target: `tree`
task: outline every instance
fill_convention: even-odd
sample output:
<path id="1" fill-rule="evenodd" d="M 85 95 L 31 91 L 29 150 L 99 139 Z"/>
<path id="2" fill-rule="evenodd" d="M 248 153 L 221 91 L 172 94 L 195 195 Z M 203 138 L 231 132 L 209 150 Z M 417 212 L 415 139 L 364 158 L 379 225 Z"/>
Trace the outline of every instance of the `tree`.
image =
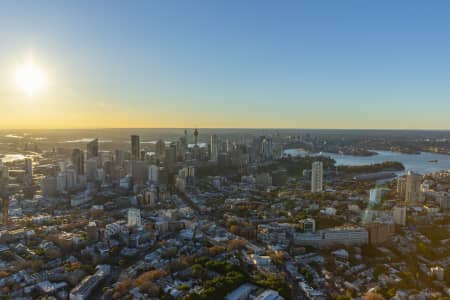
<path id="1" fill-rule="evenodd" d="M 33 260 L 31 264 L 32 269 L 36 272 L 39 272 L 41 269 L 43 265 L 43 261 L 41 260 Z"/>
<path id="2" fill-rule="evenodd" d="M 118 299 L 124 295 L 131 289 L 133 285 L 133 281 L 130 279 L 128 278 L 121 281 L 115 286 L 113 295 L 113 299 Z"/>
<path id="3" fill-rule="evenodd" d="M 184 255 L 179 257 L 178 261 L 181 267 L 185 268 L 193 264 L 194 258 L 193 256 Z"/>
<path id="4" fill-rule="evenodd" d="M 234 239 L 229 241 L 228 242 L 227 247 L 228 251 L 232 251 L 236 249 L 240 249 L 246 246 L 247 242 L 246 240 L 238 239 Z"/>
<path id="5" fill-rule="evenodd" d="M 45 252 L 46 257 L 51 260 L 54 259 L 58 258 L 62 256 L 61 253 L 62 252 L 58 249 L 50 249 Z"/>
<path id="6" fill-rule="evenodd" d="M 166 252 L 162 254 L 162 258 L 169 259 L 167 258 L 172 258 L 176 256 L 177 252 L 178 251 L 176 247 L 172 247 L 168 249 L 167 250 Z"/>
<path id="7" fill-rule="evenodd" d="M 284 253 L 280 251 L 276 251 L 269 254 L 269 255 L 272 260 L 275 264 L 281 265 L 283 264 L 285 260 Z"/>
<path id="8" fill-rule="evenodd" d="M 366 293 L 363 297 L 363 300 L 386 300 L 383 295 L 376 293 L 372 292 L 368 292 L 370 293 Z"/>
<path id="9" fill-rule="evenodd" d="M 166 275 L 166 272 L 162 270 L 154 270 L 146 272 L 145 272 L 140 275 L 136 280 L 135 285 L 140 286 L 147 282 L 153 282 L 162 277 Z"/>
<path id="10" fill-rule="evenodd" d="M 205 270 L 201 264 L 194 264 L 192 267 L 192 276 L 196 278 L 203 278 L 206 274 L 207 271 Z"/>
<path id="11" fill-rule="evenodd" d="M 239 234 L 240 230 L 238 225 L 232 225 L 229 227 L 229 231 L 234 234 Z"/>
<path id="12" fill-rule="evenodd" d="M 384 265 L 377 265 L 374 270 L 374 274 L 375 278 L 378 278 L 378 276 L 387 272 L 387 267 Z"/>
<path id="13" fill-rule="evenodd" d="M 279 292 L 281 296 L 285 298 L 286 299 L 290 299 L 290 296 L 291 290 L 287 283 L 283 280 L 273 276 L 269 276 L 261 274 L 258 279 L 257 277 L 256 279 L 256 283 L 261 286 L 270 288 Z"/>
<path id="14" fill-rule="evenodd" d="M 390 288 L 387 292 L 387 296 L 390 298 L 394 297 L 396 294 L 396 289 L 394 288 Z"/>
<path id="15" fill-rule="evenodd" d="M 140 286 L 140 290 L 145 293 L 149 294 L 150 296 L 155 297 L 159 296 L 160 292 L 160 288 L 159 287 L 156 283 L 149 281 L 144 283 Z"/>
<path id="16" fill-rule="evenodd" d="M 183 291 L 187 291 L 191 288 L 185 284 L 181 284 L 181 285 L 177 287 L 178 290 Z"/>
<path id="17" fill-rule="evenodd" d="M 9 276 L 9 273 L 6 271 L 0 271 L 0 278 L 3 278 Z"/>
<path id="18" fill-rule="evenodd" d="M 215 256 L 225 251 L 225 248 L 220 246 L 213 246 L 209 248 L 208 249 L 208 255 L 213 256 Z"/>

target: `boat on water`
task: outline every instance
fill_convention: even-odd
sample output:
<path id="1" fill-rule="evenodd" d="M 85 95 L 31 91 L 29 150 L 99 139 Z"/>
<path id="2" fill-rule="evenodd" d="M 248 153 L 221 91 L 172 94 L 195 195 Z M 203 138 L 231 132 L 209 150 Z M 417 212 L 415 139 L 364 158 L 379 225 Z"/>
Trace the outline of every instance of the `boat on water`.
<path id="1" fill-rule="evenodd" d="M 436 163 L 439 161 L 437 160 L 430 160 L 428 162 L 432 163 Z"/>

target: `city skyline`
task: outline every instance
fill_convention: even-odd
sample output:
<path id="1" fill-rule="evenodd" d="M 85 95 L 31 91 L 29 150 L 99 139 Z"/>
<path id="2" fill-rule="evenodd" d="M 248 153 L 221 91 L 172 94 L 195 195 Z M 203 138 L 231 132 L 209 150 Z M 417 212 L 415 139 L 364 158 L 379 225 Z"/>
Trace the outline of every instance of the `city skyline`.
<path id="1" fill-rule="evenodd" d="M 0 125 L 3 129 L 100 128 L 239 128 L 450 129 L 446 114 L 450 106 L 446 98 L 449 93 L 450 66 L 447 56 L 450 45 L 443 37 L 449 34 L 448 3 L 439 0 L 431 5 L 420 1 L 336 2 L 314 3 L 290 1 L 281 6 L 271 3 L 245 2 L 213 3 L 194 1 L 173 4 L 156 1 L 127 4 L 114 1 L 41 2 L 25 1 L 4 1 L 0 10 L 0 33 L 2 37 L 0 48 L 0 104 L 5 112 Z"/>
<path id="2" fill-rule="evenodd" d="M 0 299 L 117 300 L 137 299 L 144 300 L 329 300 L 450 300 L 450 118 L 450 84 L 450 2 L 409 0 L 284 1 L 132 0 L 0 0 L 0 281 Z"/>

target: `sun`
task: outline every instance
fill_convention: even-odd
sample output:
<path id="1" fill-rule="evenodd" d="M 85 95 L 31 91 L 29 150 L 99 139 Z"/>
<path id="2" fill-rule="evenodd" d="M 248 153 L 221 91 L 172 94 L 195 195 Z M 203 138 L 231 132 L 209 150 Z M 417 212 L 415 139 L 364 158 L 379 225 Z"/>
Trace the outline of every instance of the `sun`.
<path id="1" fill-rule="evenodd" d="M 40 91 L 45 87 L 46 83 L 46 78 L 44 73 L 39 67 L 35 65 L 33 61 L 29 61 L 18 67 L 15 73 L 15 80 L 17 87 L 28 95 L 31 96 Z"/>

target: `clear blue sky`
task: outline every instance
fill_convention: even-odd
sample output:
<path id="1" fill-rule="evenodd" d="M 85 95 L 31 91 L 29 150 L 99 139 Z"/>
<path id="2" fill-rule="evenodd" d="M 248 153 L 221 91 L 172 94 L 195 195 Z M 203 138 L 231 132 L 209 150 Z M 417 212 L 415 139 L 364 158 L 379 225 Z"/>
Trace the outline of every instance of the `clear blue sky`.
<path id="1" fill-rule="evenodd" d="M 0 9 L 0 106 L 11 113 L 0 123 L 2 127 L 222 127 L 358 128 L 385 128 L 450 129 L 450 1 L 444 1 L 241 1 L 167 1 L 1 1 Z M 31 55 L 48 75 L 49 87 L 32 100 L 26 99 L 8 80 L 15 66 Z"/>

